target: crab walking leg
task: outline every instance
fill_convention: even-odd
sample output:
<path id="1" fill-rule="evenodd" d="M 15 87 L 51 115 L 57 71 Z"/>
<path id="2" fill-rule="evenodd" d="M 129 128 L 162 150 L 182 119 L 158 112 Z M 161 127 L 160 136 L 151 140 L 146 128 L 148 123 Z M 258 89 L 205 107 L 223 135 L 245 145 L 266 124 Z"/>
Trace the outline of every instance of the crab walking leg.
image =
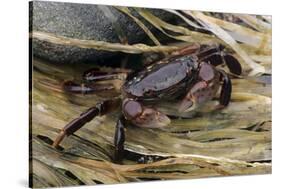
<path id="1" fill-rule="evenodd" d="M 115 129 L 114 144 L 115 147 L 114 162 L 118 163 L 122 162 L 122 161 L 124 154 L 124 150 L 125 134 L 125 130 L 124 128 L 125 124 L 125 120 L 124 116 L 121 116 L 117 122 Z"/>
<path id="2" fill-rule="evenodd" d="M 78 84 L 72 81 L 65 81 L 63 84 L 63 89 L 68 92 L 70 92 L 76 94 L 91 94 L 103 91 L 107 91 L 114 90 L 115 88 L 113 85 L 109 84 L 97 84 L 93 85 L 83 84 Z"/>
<path id="3" fill-rule="evenodd" d="M 232 73 L 237 75 L 241 75 L 242 71 L 242 69 L 241 65 L 237 59 L 233 56 L 225 53 L 223 52 L 217 52 L 212 54 L 211 54 L 206 57 L 205 57 L 201 60 L 208 62 L 214 66 L 216 66 L 220 65 L 225 64 L 230 71 Z"/>
<path id="4" fill-rule="evenodd" d="M 232 73 L 237 75 L 241 75 L 242 73 L 242 69 L 241 65 L 237 59 L 233 56 L 229 54 L 223 53 L 223 60 L 225 64 L 226 64 L 228 68 L 231 72 Z"/>
<path id="5" fill-rule="evenodd" d="M 68 136 L 74 133 L 87 123 L 97 116 L 101 116 L 110 112 L 114 110 L 120 105 L 121 101 L 121 99 L 117 98 L 115 99 L 107 100 L 100 103 L 90 108 L 84 112 L 77 118 L 68 123 L 61 131 L 55 140 L 53 144 L 54 147 L 57 147 L 61 142 L 64 138 L 66 136 Z"/>
<path id="6" fill-rule="evenodd" d="M 131 70 L 123 69 L 124 70 L 114 71 L 108 72 L 95 69 L 90 69 L 92 70 L 85 71 L 83 75 L 83 79 L 88 82 L 97 81 L 113 80 L 117 79 L 121 80 L 125 80 L 127 76 L 127 74 L 131 72 Z"/>
<path id="7" fill-rule="evenodd" d="M 224 107 L 228 105 L 230 101 L 231 97 L 232 87 L 231 81 L 229 77 L 223 70 L 219 70 L 220 75 L 220 79 L 223 83 L 221 88 L 220 99 L 219 101 L 221 106 Z"/>
<path id="8" fill-rule="evenodd" d="M 117 79 L 121 80 L 125 80 L 127 74 L 121 73 L 119 74 L 113 74 L 101 75 L 93 76 L 95 75 L 91 76 L 85 76 L 84 79 L 85 80 L 89 82 L 94 81 L 98 81 L 113 80 Z"/>
<path id="9" fill-rule="evenodd" d="M 185 46 L 176 51 L 173 52 L 165 58 L 164 58 L 160 60 L 154 61 L 148 64 L 145 65 L 148 66 L 149 66 L 156 63 L 167 63 L 171 61 L 171 59 L 179 58 L 180 57 L 190 55 L 195 53 L 200 49 L 200 45 L 195 43 L 196 44 L 190 44 L 192 45 Z"/>
<path id="10" fill-rule="evenodd" d="M 188 55 L 192 54 L 196 52 L 200 49 L 200 45 L 196 43 L 194 44 L 190 44 L 192 45 L 185 46 L 182 48 L 176 51 L 172 52 L 170 57 L 168 58 L 174 57 Z"/>
<path id="11" fill-rule="evenodd" d="M 201 61 L 202 61 L 211 56 L 214 54 L 219 53 L 221 53 L 224 48 L 224 46 L 220 45 L 218 45 L 214 44 L 216 45 L 206 46 L 202 45 L 197 55 L 197 56 L 200 62 Z"/>
<path id="12" fill-rule="evenodd" d="M 217 66 L 223 64 L 227 65 L 227 66 L 231 73 L 238 75 L 241 75 L 242 71 L 242 69 L 241 65 L 237 59 L 233 56 L 223 51 L 224 47 L 221 45 L 205 49 L 204 51 L 198 53 L 198 55 L 199 61 L 203 61 L 208 62 L 214 66 Z"/>

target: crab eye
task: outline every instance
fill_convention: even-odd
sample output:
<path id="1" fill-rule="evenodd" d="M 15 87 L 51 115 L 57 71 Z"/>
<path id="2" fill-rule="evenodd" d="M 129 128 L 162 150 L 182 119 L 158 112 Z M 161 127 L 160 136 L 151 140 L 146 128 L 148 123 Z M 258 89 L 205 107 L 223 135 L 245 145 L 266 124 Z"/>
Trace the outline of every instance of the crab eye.
<path id="1" fill-rule="evenodd" d="M 143 110 L 142 111 L 142 107 L 140 103 L 136 101 L 132 100 L 130 100 L 126 101 L 123 105 L 123 110 L 125 117 L 129 120 L 133 119 L 141 114 Z"/>

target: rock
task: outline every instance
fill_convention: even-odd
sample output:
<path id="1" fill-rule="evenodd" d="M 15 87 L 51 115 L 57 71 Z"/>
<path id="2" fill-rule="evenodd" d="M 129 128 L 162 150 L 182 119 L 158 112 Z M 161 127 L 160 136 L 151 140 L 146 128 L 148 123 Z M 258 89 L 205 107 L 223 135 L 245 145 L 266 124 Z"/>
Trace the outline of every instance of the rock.
<path id="1" fill-rule="evenodd" d="M 66 3 L 60 2 L 53 2 L 35 1 L 30 4 L 30 12 L 31 26 L 30 30 L 48 32 L 68 37 L 83 39 L 89 39 L 100 40 L 110 42 L 120 42 L 118 36 L 110 18 L 106 17 L 102 9 L 106 7 L 109 9 L 116 19 L 123 32 L 128 39 L 129 44 L 140 42 L 147 36 L 143 31 L 134 21 L 111 6 L 87 4 Z M 76 47 L 58 45 L 33 39 L 33 56 L 41 58 L 53 62 L 63 63 L 86 62 L 90 62 L 102 59 L 105 57 L 109 57 L 118 53 L 115 53 L 91 49 L 84 49 Z M 162 10 L 153 9 L 151 12 L 162 19 L 167 20 L 173 17 L 173 15 Z M 150 29 L 154 28 L 150 24 L 146 23 Z M 136 15 L 140 18 L 142 16 Z"/>

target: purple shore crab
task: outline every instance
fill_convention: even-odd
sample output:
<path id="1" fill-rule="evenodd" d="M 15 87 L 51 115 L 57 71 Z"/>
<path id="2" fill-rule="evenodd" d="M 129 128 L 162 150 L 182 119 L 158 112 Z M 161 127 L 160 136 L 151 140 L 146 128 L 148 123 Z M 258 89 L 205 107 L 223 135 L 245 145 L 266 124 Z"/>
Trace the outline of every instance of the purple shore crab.
<path id="1" fill-rule="evenodd" d="M 106 100 L 90 108 L 65 126 L 57 137 L 53 144 L 54 148 L 58 146 L 65 136 L 69 136 L 75 132 L 88 122 L 98 116 L 104 115 L 116 109 L 121 106 L 122 111 L 119 119 L 116 124 L 114 140 L 115 151 L 114 158 L 115 162 L 121 163 L 123 158 L 124 153 L 125 131 L 124 127 L 129 124 L 146 128 L 160 128 L 169 125 L 170 121 L 169 117 L 157 109 L 157 103 L 164 101 L 172 101 L 176 104 L 179 113 L 193 110 L 214 98 L 220 88 L 219 104 L 217 108 L 225 107 L 229 104 L 232 90 L 232 86 L 230 78 L 226 72 L 220 69 L 216 68 L 217 65 L 226 64 L 231 73 L 238 75 L 241 74 L 241 66 L 237 59 L 224 51 L 223 45 L 199 45 L 195 44 L 183 48 L 173 53 L 168 57 L 151 64 L 142 70 L 134 73 L 130 73 L 121 88 L 121 95 L 117 98 Z M 69 82 L 64 85 L 66 90 L 74 92 L 82 92 L 86 93 L 92 90 L 90 86 L 82 86 Z M 118 74 L 112 74 L 108 76 L 97 76 L 90 72 L 84 75 L 86 80 L 91 81 L 99 80 L 101 78 L 114 78 Z"/>

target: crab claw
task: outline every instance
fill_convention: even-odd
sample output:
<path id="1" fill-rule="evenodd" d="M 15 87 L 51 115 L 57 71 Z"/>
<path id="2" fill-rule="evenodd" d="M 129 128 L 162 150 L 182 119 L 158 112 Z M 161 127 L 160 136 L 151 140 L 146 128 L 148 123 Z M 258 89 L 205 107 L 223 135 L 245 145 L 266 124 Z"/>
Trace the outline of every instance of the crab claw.
<path id="1" fill-rule="evenodd" d="M 135 125 L 140 127 L 153 128 L 158 128 L 166 126 L 171 122 L 169 118 L 164 114 L 152 108 L 147 107 L 143 106 L 138 102 L 133 100 L 125 100 L 125 102 L 123 105 L 123 112 L 127 120 L 129 120 Z"/>
<path id="2" fill-rule="evenodd" d="M 144 108 L 144 109 L 141 115 L 137 117 L 133 120 L 132 119 L 132 123 L 140 127 L 154 128 L 158 128 L 166 126 L 171 122 L 169 118 L 164 114 L 151 108 Z"/>
<path id="3" fill-rule="evenodd" d="M 218 88 L 219 87 L 214 87 L 210 86 L 204 81 L 200 81 L 193 86 L 187 94 L 182 100 L 179 105 L 178 110 L 178 111 L 182 113 L 185 112 L 189 112 L 199 107 L 205 103 L 213 98 Z"/>
<path id="4" fill-rule="evenodd" d="M 184 98 L 186 99 L 182 100 L 178 108 L 178 111 L 181 113 L 188 111 L 186 110 L 190 111 L 194 109 L 194 108 L 190 108 L 193 106 L 194 107 L 194 103 L 195 104 L 193 100 L 191 99 Z"/>

